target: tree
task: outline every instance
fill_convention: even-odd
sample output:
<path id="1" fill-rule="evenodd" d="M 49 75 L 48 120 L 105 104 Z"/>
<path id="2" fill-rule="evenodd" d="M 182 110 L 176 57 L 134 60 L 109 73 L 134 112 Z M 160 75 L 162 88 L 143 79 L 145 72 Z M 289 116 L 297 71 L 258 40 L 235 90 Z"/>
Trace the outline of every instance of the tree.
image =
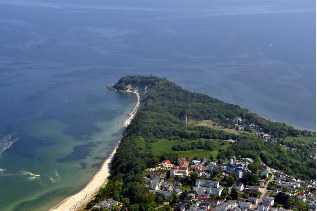
<path id="1" fill-rule="evenodd" d="M 171 206 L 173 206 L 179 202 L 179 200 L 178 196 L 174 193 L 168 198 L 168 202 L 169 201 Z"/>
<path id="2" fill-rule="evenodd" d="M 211 154 L 209 158 L 211 161 L 214 161 L 214 156 Z"/>
<path id="3" fill-rule="evenodd" d="M 212 172 L 212 176 L 215 177 L 221 174 L 221 171 L 219 167 L 215 167 Z"/>
<path id="4" fill-rule="evenodd" d="M 275 197 L 274 201 L 276 202 L 274 203 L 280 204 L 284 206 L 285 206 L 289 198 L 289 195 L 285 193 L 281 192 L 279 192 Z"/>
<path id="5" fill-rule="evenodd" d="M 237 189 L 234 187 L 233 187 L 231 191 L 230 197 L 231 196 L 233 200 L 235 200 L 239 197 L 239 193 Z"/>
<path id="6" fill-rule="evenodd" d="M 293 209 L 296 203 L 296 199 L 295 196 L 291 196 L 289 197 L 288 197 L 286 205 L 286 208 L 291 209 Z"/>
<path id="7" fill-rule="evenodd" d="M 257 174 L 259 173 L 259 169 L 261 164 L 261 158 L 258 156 L 257 156 L 253 163 L 249 165 L 248 166 L 249 169 L 252 173 Z"/>
<path id="8" fill-rule="evenodd" d="M 242 182 L 246 185 L 254 185 L 258 184 L 259 180 L 258 176 L 250 172 L 245 172 L 247 173 L 244 173 L 242 178 L 241 179 Z"/>
<path id="9" fill-rule="evenodd" d="M 296 200 L 296 204 L 295 209 L 297 211 L 306 211 L 310 210 L 309 207 L 309 205 L 302 200 Z"/>
<path id="10" fill-rule="evenodd" d="M 228 177 L 227 178 L 226 182 L 228 187 L 231 187 L 234 183 L 235 185 L 236 179 L 236 177 L 232 175 L 231 175 Z"/>
<path id="11" fill-rule="evenodd" d="M 221 198 L 223 199 L 227 198 L 228 194 L 228 188 L 224 188 L 221 194 Z"/>

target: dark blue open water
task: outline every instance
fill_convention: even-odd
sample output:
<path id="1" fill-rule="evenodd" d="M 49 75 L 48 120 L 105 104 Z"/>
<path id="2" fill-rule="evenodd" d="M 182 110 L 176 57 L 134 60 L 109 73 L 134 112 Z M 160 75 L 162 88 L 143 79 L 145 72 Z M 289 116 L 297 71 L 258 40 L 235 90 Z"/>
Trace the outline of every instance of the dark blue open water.
<path id="1" fill-rule="evenodd" d="M 150 74 L 166 77 L 192 91 L 201 92 L 228 102 L 238 104 L 270 119 L 288 123 L 300 128 L 315 130 L 316 87 L 315 64 L 315 1 L 289 0 L 269 1 L 251 0 L 163 0 L 155 1 L 139 0 L 135 1 L 105 0 L 83 1 L 59 0 L 0 0 L 0 138 L 13 133 L 12 140 L 18 139 L 0 157 L 0 210 L 46 210 L 68 195 L 81 189 L 97 170 L 119 138 L 122 128 L 121 123 L 135 103 L 135 98 L 108 91 L 105 86 L 128 74 Z"/>

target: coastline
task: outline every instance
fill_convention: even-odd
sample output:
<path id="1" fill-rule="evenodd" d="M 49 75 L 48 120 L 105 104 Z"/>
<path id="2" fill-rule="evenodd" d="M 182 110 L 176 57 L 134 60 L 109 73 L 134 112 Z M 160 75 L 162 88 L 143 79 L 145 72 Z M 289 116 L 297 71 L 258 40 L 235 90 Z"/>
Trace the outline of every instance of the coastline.
<path id="1" fill-rule="evenodd" d="M 94 196 L 99 190 L 99 189 L 107 184 L 107 179 L 110 175 L 110 165 L 118 147 L 120 143 L 120 140 L 109 156 L 102 165 L 98 171 L 85 187 L 77 193 L 70 196 L 66 198 L 62 201 L 49 210 L 52 211 L 66 211 L 77 210 L 84 207 Z M 128 118 L 123 122 L 124 127 L 128 127 L 131 122 L 135 116 L 140 105 L 140 96 L 137 90 L 135 92 L 129 89 L 126 91 L 122 91 L 125 92 L 134 93 L 137 97 L 137 102 L 130 114 Z M 110 89 L 113 91 L 117 91 L 118 90 Z"/>

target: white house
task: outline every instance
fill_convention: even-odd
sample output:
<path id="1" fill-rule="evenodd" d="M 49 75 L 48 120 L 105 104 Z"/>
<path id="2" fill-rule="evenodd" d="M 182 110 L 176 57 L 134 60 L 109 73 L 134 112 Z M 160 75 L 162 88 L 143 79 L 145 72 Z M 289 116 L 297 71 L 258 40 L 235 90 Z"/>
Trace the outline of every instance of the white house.
<path id="1" fill-rule="evenodd" d="M 193 187 L 193 189 L 197 194 L 199 196 L 206 195 L 206 194 L 215 196 L 220 197 L 222 192 L 224 188 L 220 186 L 221 187 L 216 188 L 204 187 Z"/>
<path id="2" fill-rule="evenodd" d="M 151 181 L 149 185 L 151 190 L 159 190 L 162 183 L 161 182 L 159 179 L 155 179 L 151 180 Z"/>
<path id="3" fill-rule="evenodd" d="M 171 178 L 178 176 L 182 177 L 184 176 L 188 176 L 189 172 L 188 171 L 188 167 L 184 167 L 174 166 L 170 171 L 170 177 L 173 177 Z"/>
<path id="4" fill-rule="evenodd" d="M 196 165 L 202 164 L 201 163 L 201 161 L 199 160 L 192 160 L 192 163 Z"/>
<path id="5" fill-rule="evenodd" d="M 205 187 L 219 188 L 219 181 L 205 180 L 197 180 L 195 185 L 198 187 L 202 186 Z"/>
<path id="6" fill-rule="evenodd" d="M 209 190 L 209 194 L 215 196 L 220 197 L 222 192 L 224 188 L 220 186 L 221 187 L 216 188 L 212 188 Z"/>

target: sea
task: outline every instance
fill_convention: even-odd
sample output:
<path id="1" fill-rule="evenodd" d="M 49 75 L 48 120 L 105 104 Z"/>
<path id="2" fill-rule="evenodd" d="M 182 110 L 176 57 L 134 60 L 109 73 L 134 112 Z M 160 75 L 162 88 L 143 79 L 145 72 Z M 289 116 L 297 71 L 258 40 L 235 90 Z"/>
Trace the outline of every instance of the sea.
<path id="1" fill-rule="evenodd" d="M 203 93 L 229 103 L 237 104 L 273 121 L 284 122 L 300 129 L 316 130 L 316 24 L 315 19 L 316 9 L 315 0 L 128 0 L 0 0 L 0 211 L 47 210 L 68 196 L 82 189 L 96 172 L 120 139 L 124 128 L 122 124 L 137 101 L 134 95 L 122 94 L 108 90 L 105 85 L 114 83 L 123 75 L 152 75 L 165 77 L 191 91 Z"/>

